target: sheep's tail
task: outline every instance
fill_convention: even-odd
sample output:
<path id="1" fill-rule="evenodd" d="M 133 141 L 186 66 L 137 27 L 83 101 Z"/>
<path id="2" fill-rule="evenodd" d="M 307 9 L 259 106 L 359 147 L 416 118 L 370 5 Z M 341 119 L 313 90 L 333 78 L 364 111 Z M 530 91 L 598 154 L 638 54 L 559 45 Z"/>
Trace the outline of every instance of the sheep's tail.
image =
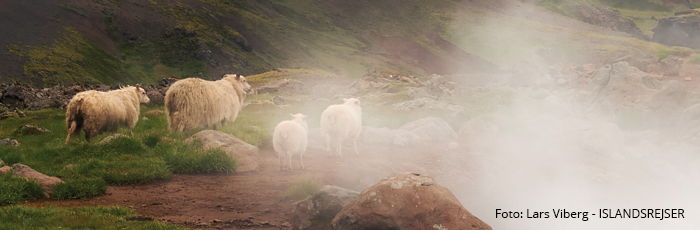
<path id="1" fill-rule="evenodd" d="M 79 98 L 70 102 L 67 109 L 66 118 L 66 122 L 68 133 L 66 141 L 66 144 L 68 144 L 71 136 L 75 134 L 80 132 L 83 122 L 83 115 L 81 111 L 82 106 L 83 102 L 83 98 Z"/>

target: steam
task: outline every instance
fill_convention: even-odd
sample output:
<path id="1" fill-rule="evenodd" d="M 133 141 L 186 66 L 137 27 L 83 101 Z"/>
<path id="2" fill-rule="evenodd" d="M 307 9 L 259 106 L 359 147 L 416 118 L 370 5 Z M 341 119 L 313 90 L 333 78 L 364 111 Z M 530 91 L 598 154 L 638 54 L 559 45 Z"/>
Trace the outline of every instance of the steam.
<path id="1" fill-rule="evenodd" d="M 594 108 L 585 98 L 594 93 L 555 84 L 543 86 L 540 82 L 551 77 L 547 71 L 537 70 L 547 65 L 527 39 L 536 39 L 532 33 L 503 22 L 504 15 L 487 12 L 477 25 L 457 20 L 450 26 L 451 34 L 460 39 L 453 39 L 461 48 L 494 62 L 501 62 L 501 68 L 510 69 L 504 63 L 530 62 L 535 71 L 517 73 L 510 81 L 484 87 L 493 92 L 509 92 L 514 96 L 502 100 L 483 118 L 499 127 L 500 131 L 485 132 L 463 139 L 460 144 L 469 147 L 458 154 L 466 155 L 473 161 L 468 169 L 457 169 L 445 163 L 441 167 L 461 171 L 463 175 L 456 178 L 438 177 L 437 181 L 451 189 L 460 201 L 469 211 L 496 229 L 696 229 L 700 227 L 700 194 L 700 146 L 675 136 L 683 131 L 684 126 L 637 129 L 620 128 L 619 123 L 624 117 Z M 599 209 L 612 209 L 613 213 L 618 209 L 684 209 L 684 219 L 600 219 Z M 536 218 L 506 219 L 496 216 L 497 208 L 502 212 L 514 211 L 532 216 L 534 212 L 549 212 L 549 219 Z M 555 218 L 554 211 L 565 208 L 567 212 L 588 212 L 586 222 L 579 218 Z M 576 32 L 561 28 L 559 32 L 569 31 L 570 36 L 562 36 L 551 42 L 554 47 L 540 49 L 556 49 L 560 45 L 571 44 Z M 644 122 L 678 119 L 670 116 L 654 117 Z M 546 26 L 536 34 L 545 34 L 557 26 Z M 502 6 L 504 11 L 512 11 L 521 6 Z M 489 47 L 500 47 L 489 54 Z M 483 35 L 494 39 L 478 39 Z M 530 21 L 529 25 L 536 25 L 540 22 Z M 520 21 L 529 21 L 521 15 Z M 522 84 L 514 84 L 514 78 Z M 592 60 L 597 57 L 582 58 Z M 448 159 L 441 162 L 452 162 Z"/>

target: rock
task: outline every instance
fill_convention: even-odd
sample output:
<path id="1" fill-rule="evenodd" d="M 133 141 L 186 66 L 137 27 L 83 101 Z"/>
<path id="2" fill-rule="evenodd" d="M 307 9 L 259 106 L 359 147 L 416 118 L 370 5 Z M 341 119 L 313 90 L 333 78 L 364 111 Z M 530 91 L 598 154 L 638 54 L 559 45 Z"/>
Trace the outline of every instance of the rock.
<path id="1" fill-rule="evenodd" d="M 433 74 L 427 81 L 423 82 L 426 92 L 430 95 L 435 98 L 439 98 L 443 95 L 453 95 L 460 92 L 458 84 L 453 81 L 453 79 L 441 75 Z"/>
<path id="2" fill-rule="evenodd" d="M 331 229 L 330 223 L 335 216 L 341 211 L 343 207 L 352 202 L 358 197 L 359 192 L 331 185 L 324 185 L 318 192 L 295 204 L 296 208 L 292 224 L 292 229 Z"/>
<path id="3" fill-rule="evenodd" d="M 692 78 L 691 77 L 687 77 L 683 79 L 686 81 L 692 81 Z"/>
<path id="4" fill-rule="evenodd" d="M 238 172 L 255 172 L 259 171 L 259 159 L 258 155 L 259 149 L 255 146 L 248 144 L 236 137 L 219 131 L 211 130 L 204 130 L 195 134 L 186 140 L 189 144 L 195 137 L 201 139 L 204 149 L 214 148 L 219 147 L 226 151 L 232 158 L 236 160 L 238 166 L 236 170 Z"/>
<path id="5" fill-rule="evenodd" d="M 0 142 L 0 146 L 8 145 L 11 146 L 18 146 L 20 145 L 18 141 L 16 140 L 11 140 L 8 138 L 4 138 L 6 139 L 1 139 Z"/>
<path id="6" fill-rule="evenodd" d="M 21 118 L 26 116 L 24 112 L 21 111 L 16 108 L 10 110 L 8 110 L 2 113 L 0 113 L 0 120 L 2 120 L 6 119 L 10 117 L 14 117 Z"/>
<path id="7" fill-rule="evenodd" d="M 683 60 L 679 57 L 674 55 L 670 55 L 660 61 L 661 66 L 660 64 L 661 69 L 660 69 L 664 76 L 675 76 L 679 75 L 680 70 L 683 63 Z"/>
<path id="8" fill-rule="evenodd" d="M 2 166 L 4 167 L 0 167 L 0 175 L 3 175 L 11 172 L 12 170 L 12 168 L 8 166 Z"/>
<path id="9" fill-rule="evenodd" d="M 424 97 L 416 99 L 399 103 L 393 105 L 394 108 L 402 110 L 414 110 L 421 109 L 438 110 L 442 110 L 450 112 L 455 114 L 465 110 L 463 107 L 457 105 L 453 105 L 431 98 Z"/>
<path id="10" fill-rule="evenodd" d="M 600 105 L 611 105 L 613 110 L 619 109 L 632 108 L 649 101 L 662 87 L 662 83 L 649 75 L 635 67 L 631 66 L 626 62 L 618 62 L 611 65 L 607 65 L 599 69 L 588 84 L 587 89 L 591 96 L 590 102 Z"/>
<path id="11" fill-rule="evenodd" d="M 649 40 L 636 25 L 631 19 L 627 18 L 618 12 L 593 6 L 582 4 L 577 4 L 575 8 L 580 19 L 584 22 L 595 25 L 626 33 L 636 38 L 643 40 Z"/>
<path id="12" fill-rule="evenodd" d="M 151 90 L 147 91 L 147 95 L 150 100 L 149 104 L 156 105 L 163 105 L 164 103 L 164 96 L 161 92 L 156 89 Z"/>
<path id="13" fill-rule="evenodd" d="M 97 144 L 104 144 L 109 142 L 113 140 L 114 139 L 122 137 L 126 137 L 128 138 L 129 136 L 120 133 L 116 133 L 116 134 L 111 135 L 107 137 L 106 137 Z"/>
<path id="14" fill-rule="evenodd" d="M 272 93 L 283 95 L 297 95 L 304 94 L 308 93 L 304 83 L 296 80 L 283 79 L 279 79 L 268 83 L 254 90 L 259 94 Z"/>
<path id="15" fill-rule="evenodd" d="M 47 198 L 51 192 L 56 185 L 65 182 L 59 178 L 55 177 L 48 176 L 38 172 L 32 169 L 28 166 L 21 164 L 14 164 L 12 168 L 13 175 L 29 179 L 35 179 L 41 186 L 45 188 L 45 192 L 44 194 Z"/>
<path id="16" fill-rule="evenodd" d="M 16 136 L 33 135 L 37 135 L 46 133 L 50 133 L 52 131 L 42 128 L 31 125 L 23 125 L 18 128 L 14 131 L 13 131 L 12 135 Z"/>
<path id="17" fill-rule="evenodd" d="M 658 20 L 657 26 L 651 30 L 654 32 L 652 39 L 653 42 L 655 42 L 671 46 L 679 46 L 688 47 L 694 49 L 700 49 L 700 16 L 694 14 L 692 15 L 685 15 L 681 17 L 671 17 Z"/>
<path id="18" fill-rule="evenodd" d="M 427 141 L 448 142 L 454 140 L 457 136 L 454 130 L 443 120 L 439 118 L 431 117 L 427 117 L 411 122 L 407 123 L 399 128 L 410 131 L 414 133 L 420 137 L 422 141 Z"/>
<path id="19" fill-rule="evenodd" d="M 297 103 L 301 101 L 301 100 L 295 98 L 287 97 L 283 97 L 276 95 L 271 98 L 271 102 L 276 105 L 285 105 L 293 103 Z"/>
<path id="20" fill-rule="evenodd" d="M 671 80 L 664 83 L 663 88 L 655 95 L 653 97 L 649 103 L 648 107 L 653 114 L 662 115 L 667 115 L 673 113 L 686 107 L 687 102 L 689 93 L 685 85 L 680 82 L 675 80 Z"/>
<path id="21" fill-rule="evenodd" d="M 173 83 L 179 80 L 178 78 L 174 77 L 167 77 L 169 78 L 165 78 L 158 80 L 158 85 L 160 88 L 164 88 L 169 87 Z"/>
<path id="22" fill-rule="evenodd" d="M 364 126 L 362 131 L 360 135 L 360 141 L 365 144 L 374 145 L 378 145 L 387 147 L 398 146 L 414 146 L 418 145 L 422 143 L 421 137 L 414 133 L 410 131 L 402 129 L 390 129 L 385 127 L 379 128 L 368 126 Z"/>
<path id="23" fill-rule="evenodd" d="M 449 189 L 435 183 L 432 178 L 413 173 L 402 173 L 385 178 L 375 185 L 363 191 L 357 199 L 343 208 L 341 212 L 336 215 L 331 224 L 334 230 L 371 229 L 455 229 L 468 230 L 477 229 L 481 230 L 492 229 L 489 225 L 474 216 L 462 206 Z"/>

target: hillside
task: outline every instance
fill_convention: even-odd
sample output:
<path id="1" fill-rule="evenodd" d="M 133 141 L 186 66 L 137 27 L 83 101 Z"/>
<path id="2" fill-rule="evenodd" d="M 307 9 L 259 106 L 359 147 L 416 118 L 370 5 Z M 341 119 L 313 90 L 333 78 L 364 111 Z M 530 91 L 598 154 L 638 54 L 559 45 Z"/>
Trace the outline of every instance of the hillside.
<path id="1" fill-rule="evenodd" d="M 0 82 L 21 82 L 46 87 L 58 84 L 70 85 L 75 84 L 154 83 L 159 79 L 172 76 L 215 79 L 226 73 L 257 74 L 276 68 L 317 68 L 344 76 L 359 77 L 369 69 L 385 70 L 415 74 L 454 74 L 507 71 L 515 64 L 525 61 L 540 66 L 567 63 L 601 63 L 629 54 L 637 56 L 651 56 L 668 47 L 634 38 L 630 35 L 579 21 L 552 5 L 554 1 L 518 1 L 506 0 L 482 2 L 464 1 L 397 1 L 286 0 L 280 1 L 227 0 L 58 0 L 37 2 L 17 1 L 0 1 L 0 40 L 5 45 L 0 48 Z M 658 12 L 663 13 L 682 6 L 674 6 Z"/>

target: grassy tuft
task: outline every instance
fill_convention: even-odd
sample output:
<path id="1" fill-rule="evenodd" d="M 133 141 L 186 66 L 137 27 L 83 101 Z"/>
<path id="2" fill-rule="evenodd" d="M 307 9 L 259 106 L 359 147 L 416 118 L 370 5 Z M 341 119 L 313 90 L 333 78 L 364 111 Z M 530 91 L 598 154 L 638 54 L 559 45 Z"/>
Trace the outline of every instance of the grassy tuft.
<path id="1" fill-rule="evenodd" d="M 296 183 L 287 189 L 284 193 L 285 196 L 292 199 L 297 200 L 303 199 L 319 191 L 322 186 L 315 180 L 311 179 L 303 179 Z"/>
<path id="2" fill-rule="evenodd" d="M 85 179 L 77 179 L 69 180 L 63 183 L 57 185 L 52 192 L 51 196 L 55 198 L 60 200 L 69 199 L 81 199 L 93 197 L 102 194 L 106 192 L 106 183 L 104 179 L 98 178 L 87 178 Z"/>
<path id="3" fill-rule="evenodd" d="M 10 206 L 0 208 L 0 229 L 47 229 L 47 225 L 51 229 L 112 229 L 116 230 L 123 229 L 157 229 L 161 230 L 182 229 L 175 226 L 156 221 L 127 221 L 126 219 L 130 217 L 135 217 L 136 213 L 128 208 L 115 206 L 109 207 L 87 207 L 75 208 L 41 207 L 43 208 L 20 206 Z"/>
<path id="4" fill-rule="evenodd" d="M 27 199 L 33 199 L 40 198 L 44 192 L 44 188 L 39 185 L 36 181 L 32 180 L 27 180 L 23 178 L 12 176 L 10 173 L 0 176 L 0 205 L 15 204 L 23 201 Z"/>
<path id="5" fill-rule="evenodd" d="M 164 144 L 160 144 L 155 147 L 155 151 L 164 158 L 171 170 L 176 173 L 200 173 L 223 172 L 230 173 L 234 172 L 237 166 L 235 160 L 223 150 L 219 148 L 204 150 L 201 149 L 201 140 L 198 144 L 196 141 L 192 144 L 176 143 Z"/>

